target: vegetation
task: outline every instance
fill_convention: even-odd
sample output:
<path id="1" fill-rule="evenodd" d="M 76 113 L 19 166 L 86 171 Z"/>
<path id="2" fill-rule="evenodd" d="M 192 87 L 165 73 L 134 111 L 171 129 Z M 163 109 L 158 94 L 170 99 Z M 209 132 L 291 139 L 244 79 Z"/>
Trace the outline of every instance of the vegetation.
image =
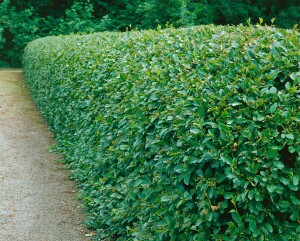
<path id="1" fill-rule="evenodd" d="M 74 33 L 87 33 L 103 31 L 123 31 L 133 29 L 152 29 L 158 26 L 172 25 L 175 27 L 214 23 L 223 25 L 245 23 L 250 17 L 254 24 L 259 20 L 259 17 L 264 19 L 270 25 L 272 18 L 277 18 L 274 23 L 278 26 L 284 28 L 293 28 L 294 24 L 299 23 L 300 17 L 300 4 L 298 0 L 224 0 L 113 0 L 68 0 L 64 1 L 52 0 L 30 0 L 26 1 L 20 0 L 2 0 L 0 7 L 0 66 L 21 66 L 23 50 L 27 43 L 37 38 L 50 35 L 56 35 Z"/>
<path id="2" fill-rule="evenodd" d="M 123 241 L 136 240 L 222 240 L 227 241 L 240 240 L 298 241 L 300 233 L 299 157 L 300 149 L 300 112 L 299 31 L 259 26 L 207 26 L 160 30 L 134 31 L 123 33 L 105 33 L 42 38 L 30 43 L 25 50 L 24 64 L 27 83 L 35 100 L 58 140 L 58 149 L 64 154 L 76 180 L 80 183 L 82 197 L 86 204 L 89 216 L 86 224 L 98 231 L 98 239 Z"/>

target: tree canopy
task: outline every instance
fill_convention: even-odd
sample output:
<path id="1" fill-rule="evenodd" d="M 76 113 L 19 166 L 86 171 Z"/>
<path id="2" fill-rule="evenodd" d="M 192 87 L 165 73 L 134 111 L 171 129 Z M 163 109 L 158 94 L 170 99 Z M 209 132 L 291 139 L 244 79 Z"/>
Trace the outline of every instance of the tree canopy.
<path id="1" fill-rule="evenodd" d="M 39 37 L 73 33 L 84 33 L 104 31 L 124 31 L 134 29 L 152 29 L 161 26 L 163 27 L 172 25 L 176 27 L 205 24 L 216 24 L 221 25 L 234 24 L 246 24 L 249 17 L 253 24 L 263 18 L 265 23 L 270 24 L 272 19 L 276 18 L 274 24 L 283 28 L 292 28 L 295 24 L 299 23 L 300 17 L 300 2 L 297 0 L 87 0 L 67 0 L 63 1 L 57 0 L 2 0 L 0 7 L 0 66 L 20 66 L 22 57 L 23 50 L 27 43 Z"/>

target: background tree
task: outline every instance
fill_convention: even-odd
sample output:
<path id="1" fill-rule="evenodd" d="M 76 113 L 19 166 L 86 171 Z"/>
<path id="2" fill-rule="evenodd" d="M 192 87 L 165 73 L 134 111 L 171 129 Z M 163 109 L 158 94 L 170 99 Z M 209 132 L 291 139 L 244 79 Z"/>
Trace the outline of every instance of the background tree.
<path id="1" fill-rule="evenodd" d="M 59 17 L 61 18 L 56 19 L 52 16 L 48 16 L 48 19 L 44 21 L 47 22 L 48 20 L 48 26 L 54 22 L 56 23 L 49 32 L 51 35 L 66 34 L 74 33 L 79 32 L 92 32 L 98 29 L 94 22 L 94 15 L 93 17 L 94 10 L 94 6 L 90 2 L 84 3 L 79 1 L 75 1 L 72 6 L 68 9 L 66 9 L 65 16 Z"/>
<path id="2" fill-rule="evenodd" d="M 21 56 L 20 54 L 28 43 L 36 38 L 41 36 L 40 31 L 41 18 L 37 14 L 34 8 L 30 7 L 25 8 L 17 11 L 16 7 L 12 7 L 9 0 L 6 0 L 1 3 L 0 8 L 0 24 L 2 30 L 2 34 L 0 40 L 2 44 L 2 48 L 0 50 L 0 57 L 2 65 L 8 66 L 8 62 L 11 66 L 21 66 Z"/>
<path id="3" fill-rule="evenodd" d="M 275 26 L 286 28 L 292 28 L 295 24 L 299 24 L 300 16 L 300 1 L 296 0 L 67 0 L 63 1 L 59 0 L 1 0 L 0 5 L 0 67 L 11 66 L 21 66 L 22 52 L 27 43 L 36 38 L 51 35 L 56 35 L 74 33 L 88 33 L 102 31 L 124 31 L 132 29 L 148 29 L 155 28 L 159 25 L 163 27 L 170 25 L 177 27 L 204 24 L 245 24 L 250 17 L 253 24 L 260 18 L 263 18 L 265 23 L 270 24 L 272 18 L 276 17 Z"/>
<path id="4" fill-rule="evenodd" d="M 158 26 L 158 25 L 162 25 L 171 24 L 175 26 L 178 26 L 179 20 L 183 18 L 183 13 L 186 7 L 185 1 L 183 0 L 152 0 L 150 1 L 146 1 L 142 4 L 140 6 L 140 12 L 143 13 L 144 17 L 142 21 L 140 26 L 143 28 L 154 28 Z"/>

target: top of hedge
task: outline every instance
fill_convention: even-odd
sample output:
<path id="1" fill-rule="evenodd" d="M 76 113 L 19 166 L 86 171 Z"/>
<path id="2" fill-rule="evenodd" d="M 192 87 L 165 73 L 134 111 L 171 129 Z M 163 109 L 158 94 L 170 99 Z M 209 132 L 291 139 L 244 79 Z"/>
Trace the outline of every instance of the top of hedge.
<path id="1" fill-rule="evenodd" d="M 79 181 L 89 215 L 87 224 L 98 230 L 100 240 L 211 240 L 299 240 L 299 194 L 300 112 L 299 33 L 295 30 L 284 30 L 271 27 L 253 26 L 224 27 L 208 25 L 181 29 L 119 33 L 102 33 L 90 35 L 75 35 L 38 39 L 27 46 L 24 57 L 26 80 L 41 111 L 57 137 L 59 147 L 73 171 L 73 177 Z"/>

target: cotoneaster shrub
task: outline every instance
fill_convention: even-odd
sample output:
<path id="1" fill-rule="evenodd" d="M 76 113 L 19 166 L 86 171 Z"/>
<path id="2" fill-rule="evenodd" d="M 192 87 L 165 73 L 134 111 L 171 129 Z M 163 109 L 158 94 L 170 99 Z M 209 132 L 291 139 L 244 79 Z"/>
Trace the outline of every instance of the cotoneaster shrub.
<path id="1" fill-rule="evenodd" d="M 295 30 L 284 30 L 271 27 L 256 26 L 220 27 L 210 25 L 192 28 L 120 33 L 101 33 L 92 35 L 51 37 L 36 40 L 27 46 L 24 57 L 26 80 L 33 96 L 41 111 L 54 133 L 58 142 L 58 149 L 63 153 L 75 179 L 79 182 L 88 213 L 87 224 L 98 231 L 98 240 L 179 241 L 205 240 L 244 241 L 249 240 L 300 241 L 299 213 L 300 111 L 299 33 Z"/>

